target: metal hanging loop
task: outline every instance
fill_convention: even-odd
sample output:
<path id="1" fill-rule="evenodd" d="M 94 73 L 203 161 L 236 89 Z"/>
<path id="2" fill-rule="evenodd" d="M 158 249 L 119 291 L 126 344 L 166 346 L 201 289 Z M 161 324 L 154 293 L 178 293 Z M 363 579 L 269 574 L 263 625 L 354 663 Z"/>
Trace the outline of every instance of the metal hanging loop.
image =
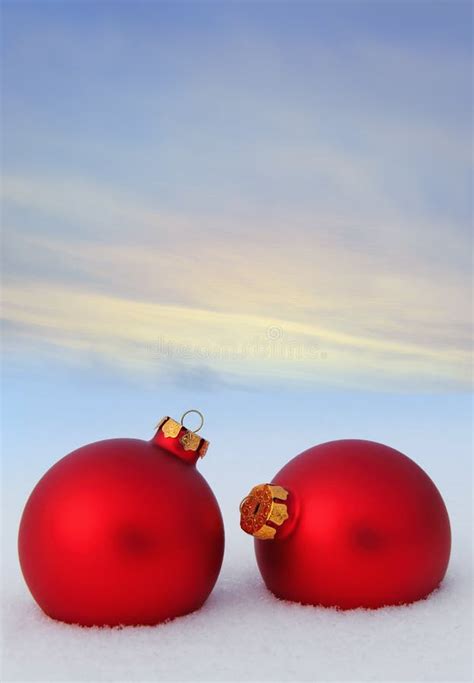
<path id="1" fill-rule="evenodd" d="M 184 427 L 184 418 L 189 414 L 193 413 L 197 414 L 200 418 L 201 421 L 199 426 L 196 429 L 192 430 L 188 428 L 185 429 L 188 429 L 194 433 L 196 433 L 200 431 L 204 424 L 204 418 L 201 412 L 195 409 L 191 409 L 184 412 L 182 416 L 180 421 L 182 426 Z"/>

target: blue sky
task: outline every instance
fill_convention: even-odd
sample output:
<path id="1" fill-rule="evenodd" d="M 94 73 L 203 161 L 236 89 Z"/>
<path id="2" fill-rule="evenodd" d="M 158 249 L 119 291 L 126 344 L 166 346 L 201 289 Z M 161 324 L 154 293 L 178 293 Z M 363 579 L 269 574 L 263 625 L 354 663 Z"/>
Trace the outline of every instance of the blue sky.
<path id="1" fill-rule="evenodd" d="M 275 392 L 349 392 L 451 394 L 469 389 L 471 200 L 471 7 L 469 2 L 185 2 L 10 2 L 3 5 L 4 384 L 17 411 L 19 396 L 38 377 L 62 400 L 86 390 L 84 377 L 97 392 L 110 381 L 126 396 L 128 386 L 183 391 L 188 401 L 193 391 L 248 392 L 256 406 Z"/>

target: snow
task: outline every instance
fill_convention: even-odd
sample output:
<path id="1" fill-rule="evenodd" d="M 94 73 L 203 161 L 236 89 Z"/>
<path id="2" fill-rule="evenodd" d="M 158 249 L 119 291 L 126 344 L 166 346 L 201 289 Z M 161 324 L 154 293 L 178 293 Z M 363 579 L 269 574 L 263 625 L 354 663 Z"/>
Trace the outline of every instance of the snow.
<path id="1" fill-rule="evenodd" d="M 36 607 L 23 583 L 13 555 L 5 571 L 3 681 L 346 681 L 470 681 L 471 580 L 470 573 L 470 542 L 468 525 L 462 523 L 462 515 L 456 519 L 454 552 L 447 577 L 441 588 L 426 600 L 409 606 L 371 611 L 359 610 L 348 612 L 290 604 L 276 599 L 265 590 L 254 561 L 252 540 L 239 531 L 235 509 L 224 505 L 227 524 L 227 552 L 220 580 L 204 608 L 193 614 L 159 626 L 116 629 L 87 629 L 53 622 Z M 13 533 L 10 546 L 13 551 Z"/>
<path id="2" fill-rule="evenodd" d="M 359 396 L 348 402 L 346 410 L 327 405 L 331 397 L 324 397 L 324 414 L 330 416 L 315 427 L 310 411 L 315 409 L 316 398 L 311 396 L 297 433 L 287 428 L 266 433 L 257 428 L 264 410 L 249 411 L 245 429 L 235 431 L 234 422 L 215 419 L 204 434 L 212 441 L 207 457 L 197 465 L 212 486 L 221 505 L 226 525 L 226 552 L 222 572 L 210 599 L 200 611 L 160 626 L 117 629 L 86 629 L 55 622 L 46 617 L 33 602 L 19 571 L 16 548 L 18 522 L 26 497 L 41 474 L 66 451 L 88 440 L 126 434 L 133 437 L 144 434 L 151 417 L 146 414 L 117 429 L 118 406 L 113 406 L 92 426 L 93 397 L 77 412 L 77 434 L 57 432 L 53 445 L 50 438 L 51 420 L 37 419 L 34 432 L 12 426 L 5 465 L 3 563 L 3 681 L 276 681 L 472 681 L 471 658 L 472 621 L 470 432 L 466 420 L 466 400 L 439 399 L 439 404 L 424 398 L 376 398 L 384 419 L 359 420 L 357 408 L 363 416 L 366 410 Z M 389 444 L 413 457 L 431 476 L 440 489 L 449 509 L 453 533 L 453 551 L 447 575 L 440 589 L 425 600 L 409 606 L 370 611 L 342 612 L 281 602 L 266 591 L 256 567 L 252 540 L 239 529 L 237 505 L 254 484 L 268 480 L 292 456 L 315 442 L 336 437 L 372 438 Z M 294 411 L 301 415 L 306 408 L 303 396 Z M 395 413 L 395 401 L 404 407 Z"/>

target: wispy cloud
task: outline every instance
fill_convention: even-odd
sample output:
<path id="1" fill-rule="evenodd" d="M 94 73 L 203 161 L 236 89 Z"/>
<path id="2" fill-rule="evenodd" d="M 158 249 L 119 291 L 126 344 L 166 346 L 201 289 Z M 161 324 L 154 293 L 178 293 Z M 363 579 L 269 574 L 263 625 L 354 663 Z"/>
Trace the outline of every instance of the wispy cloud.
<path id="1" fill-rule="evenodd" d="M 185 25 L 151 5 L 129 25 L 122 15 L 109 22 L 72 24 L 60 10 L 44 20 L 44 33 L 21 18 L 9 46 L 6 74 L 5 224 L 3 261 L 6 352 L 39 358 L 52 352 L 84 363 L 97 356 L 119 368 L 170 370 L 226 381 L 256 383 L 282 377 L 287 382 L 359 386 L 449 388 L 466 386 L 469 366 L 470 312 L 470 168 L 468 107 L 470 52 L 453 40 L 442 52 L 436 41 L 409 40 L 379 16 L 387 35 L 378 35 L 355 13 L 357 30 L 325 6 L 299 8 L 309 21 L 287 26 L 284 6 L 269 17 L 223 11 L 219 32 L 202 23 Z M 289 361 L 278 356 L 276 349 L 300 348 L 301 357 Z M 149 351 L 158 343 L 167 343 L 168 357 Z M 32 63 L 41 77 L 38 83 L 29 78 Z M 267 338 L 271 329 L 280 330 L 281 339 Z M 184 347 L 192 348 L 188 358 L 178 357 Z"/>
<path id="2" fill-rule="evenodd" d="M 337 222 L 323 216 L 316 232 L 308 224 L 292 231 L 289 225 L 279 234 L 279 225 L 260 217 L 255 229 L 243 231 L 226 218 L 194 219 L 185 215 L 161 215 L 150 208 L 112 196 L 98 186 L 21 178 L 7 180 L 4 189 L 6 204 L 31 208 L 37 213 L 58 221 L 88 222 L 84 235 L 7 231 L 6 247 L 7 278 L 4 294 L 4 316 L 12 326 L 12 335 L 33 346 L 38 341 L 80 356 L 96 354 L 124 369 L 169 368 L 171 362 L 180 360 L 194 368 L 203 362 L 221 376 L 245 382 L 285 377 L 292 381 L 354 386 L 389 384 L 405 388 L 423 382 L 430 386 L 465 385 L 468 365 L 468 296 L 454 270 L 418 271 L 398 258 L 380 258 L 355 244 L 351 247 L 337 235 Z M 101 226 L 100 237 L 93 239 L 91 231 L 93 225 Z M 271 329 L 280 330 L 278 340 L 267 337 Z"/>
<path id="3" fill-rule="evenodd" d="M 164 373 L 172 362 L 183 361 L 193 368 L 203 362 L 234 381 L 251 382 L 281 378 L 302 383 L 349 385 L 362 382 L 362 386 L 392 383 L 398 388 L 425 380 L 430 384 L 463 382 L 468 353 L 452 348 L 434 348 L 395 339 L 358 336 L 317 325 L 272 317 L 212 311 L 204 308 L 164 305 L 80 291 L 73 288 L 42 285 L 27 282 L 21 287 L 6 287 L 5 319 L 15 326 L 15 337 L 28 342 L 33 350 L 37 341 L 77 354 L 96 355 L 115 364 L 124 371 L 153 369 Z"/>

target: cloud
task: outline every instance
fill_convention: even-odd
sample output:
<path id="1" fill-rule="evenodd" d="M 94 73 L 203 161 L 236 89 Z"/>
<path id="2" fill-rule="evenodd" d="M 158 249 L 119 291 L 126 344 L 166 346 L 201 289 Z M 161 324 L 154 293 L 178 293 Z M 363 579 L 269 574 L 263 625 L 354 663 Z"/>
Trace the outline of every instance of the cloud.
<path id="1" fill-rule="evenodd" d="M 96 356 L 126 372 L 146 373 L 151 370 L 168 376 L 174 370 L 182 374 L 185 367 L 193 375 L 205 366 L 228 382 L 253 384 L 278 380 L 311 385 L 408 387 L 425 382 L 429 385 L 464 385 L 468 353 L 453 346 L 424 346 L 420 341 L 410 342 L 394 336 L 362 336 L 317 324 L 290 319 L 196 307 L 175 306 L 118 297 L 71 287 L 24 281 L 20 284 L 5 286 L 4 317 L 13 328 L 10 343 L 15 351 L 20 338 L 30 352 L 37 351 L 37 343 L 85 358 Z"/>
<path id="2" fill-rule="evenodd" d="M 470 310 L 467 179 L 469 161 L 466 119 L 459 104 L 469 67 L 463 51 L 435 53 L 418 47 L 374 41 L 359 33 L 335 50 L 331 40 L 280 41 L 272 34 L 236 29 L 230 45 L 226 35 L 197 36 L 195 42 L 180 34 L 179 51 L 171 34 L 158 42 L 146 32 L 131 52 L 128 33 L 114 25 L 79 40 L 75 28 L 59 23 L 50 29 L 56 67 L 49 70 L 41 60 L 42 91 L 39 95 L 21 75 L 45 43 L 41 31 L 20 42 L 10 52 L 9 149 L 3 191 L 5 205 L 4 270 L 8 354 L 66 353 L 73 360 L 100 357 L 125 371 L 140 372 L 151 367 L 180 376 L 212 377 L 212 382 L 282 381 L 343 386 L 464 388 L 469 366 Z M 265 334 L 273 326 L 283 332 L 279 350 L 302 349 L 302 358 L 280 358 Z M 149 352 L 158 339 L 168 344 L 168 358 Z M 54 108 L 44 98 L 44 91 L 55 92 Z M 74 67 L 77 78 L 72 85 L 68 67 Z"/>
<path id="3" fill-rule="evenodd" d="M 91 183 L 20 177 L 5 179 L 4 200 L 16 221 L 15 209 L 28 208 L 47 228 L 34 231 L 23 218 L 21 228 L 6 229 L 4 311 L 9 327 L 10 349 L 64 349 L 71 357 L 87 359 L 96 356 L 128 372 L 181 372 L 199 373 L 205 367 L 223 381 L 251 383 L 276 380 L 341 386 L 408 387 L 423 384 L 440 388 L 465 387 L 469 364 L 469 291 L 457 268 L 411 249 L 412 234 L 389 220 L 374 236 L 370 218 L 351 242 L 345 218 L 328 215 L 292 218 L 256 216 L 246 226 L 228 217 L 162 213 Z M 47 229 L 50 221 L 78 226 L 77 232 Z M 282 331 L 282 340 L 272 345 L 265 332 L 272 327 Z"/>

